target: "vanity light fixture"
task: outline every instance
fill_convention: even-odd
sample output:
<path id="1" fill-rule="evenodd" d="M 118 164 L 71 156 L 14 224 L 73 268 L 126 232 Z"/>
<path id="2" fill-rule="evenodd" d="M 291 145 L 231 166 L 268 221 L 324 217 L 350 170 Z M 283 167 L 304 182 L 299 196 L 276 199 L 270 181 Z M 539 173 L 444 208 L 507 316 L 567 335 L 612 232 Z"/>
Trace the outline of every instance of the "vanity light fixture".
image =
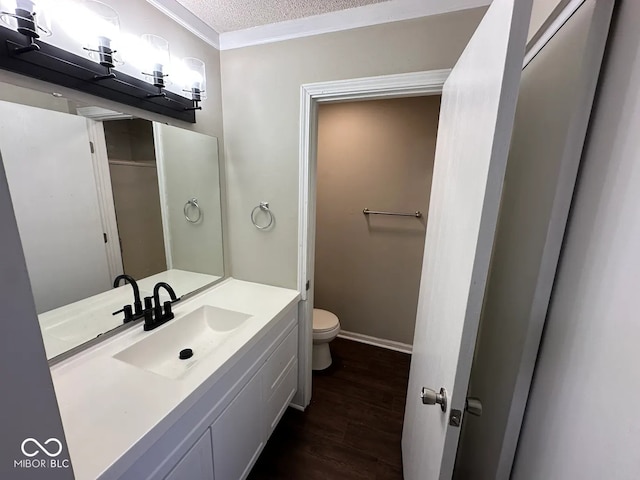
<path id="1" fill-rule="evenodd" d="M 48 82 L 191 123 L 195 123 L 195 111 L 201 109 L 200 104 L 206 93 L 205 65 L 201 60 L 189 58 L 182 61 L 170 58 L 168 41 L 161 37 L 149 34 L 142 37 L 121 34 L 119 14 L 107 4 L 97 0 L 0 0 L 0 68 Z M 120 50 L 126 55 L 127 63 L 139 72 L 137 76 L 117 69 L 124 64 Z M 52 43 L 41 39 L 52 32 L 47 14 L 50 15 L 55 32 Z M 181 93 L 176 93 L 167 88 L 170 79 Z M 88 52 L 88 56 L 83 54 L 81 49 Z M 58 42 L 67 44 L 58 47 Z M 189 94 L 182 93 L 183 87 Z M 70 41 L 73 48 L 68 49 Z"/>
<path id="2" fill-rule="evenodd" d="M 206 99 L 206 67 L 204 62 L 197 58 L 189 57 L 184 59 L 183 58 L 182 80 L 184 91 L 190 94 L 194 104 L 193 110 L 201 110 L 202 108 L 199 104 L 202 100 Z"/>
<path id="3" fill-rule="evenodd" d="M 17 46 L 12 49 L 14 54 L 19 54 L 24 53 L 40 49 L 35 40 L 43 36 L 51 36 L 50 19 L 47 10 L 47 4 L 46 0 L 0 0 L 0 20 L 10 28 L 25 36 L 28 40 L 29 44 L 23 47 Z"/>

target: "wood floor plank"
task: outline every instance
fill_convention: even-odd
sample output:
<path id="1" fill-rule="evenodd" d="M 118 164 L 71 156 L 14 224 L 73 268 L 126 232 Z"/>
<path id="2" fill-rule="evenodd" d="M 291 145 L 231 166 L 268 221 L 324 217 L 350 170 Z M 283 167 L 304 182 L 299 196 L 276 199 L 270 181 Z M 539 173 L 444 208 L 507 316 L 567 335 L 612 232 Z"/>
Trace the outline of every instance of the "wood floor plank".
<path id="1" fill-rule="evenodd" d="M 334 363 L 327 371 L 314 373 L 312 402 L 303 413 L 289 408 L 274 432 L 249 476 L 249 480 L 369 480 L 402 480 L 401 449 L 401 435 L 411 355 L 337 338 L 331 345 Z"/>

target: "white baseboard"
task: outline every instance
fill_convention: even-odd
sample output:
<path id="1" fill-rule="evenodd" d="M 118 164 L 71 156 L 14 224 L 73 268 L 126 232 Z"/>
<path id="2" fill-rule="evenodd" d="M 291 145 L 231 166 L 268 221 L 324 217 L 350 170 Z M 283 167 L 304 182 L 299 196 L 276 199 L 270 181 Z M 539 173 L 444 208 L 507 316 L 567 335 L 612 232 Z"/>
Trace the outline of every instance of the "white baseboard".
<path id="1" fill-rule="evenodd" d="M 412 354 L 412 345 L 390 340 L 382 339 L 362 334 L 342 330 L 338 335 L 338 337 L 387 349 L 409 354 Z"/>
<path id="2" fill-rule="evenodd" d="M 294 409 L 299 411 L 303 412 L 306 410 L 301 406 L 299 405 L 294 403 L 290 403 L 289 406 L 290 407 Z"/>

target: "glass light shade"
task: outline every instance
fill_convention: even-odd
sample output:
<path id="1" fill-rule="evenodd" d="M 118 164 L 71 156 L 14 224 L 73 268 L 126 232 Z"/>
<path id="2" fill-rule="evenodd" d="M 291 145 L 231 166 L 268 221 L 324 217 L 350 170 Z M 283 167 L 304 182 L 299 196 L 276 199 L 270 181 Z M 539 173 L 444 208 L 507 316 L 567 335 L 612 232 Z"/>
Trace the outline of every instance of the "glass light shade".
<path id="1" fill-rule="evenodd" d="M 151 34 L 146 34 L 141 37 L 144 48 L 145 58 L 143 72 L 146 73 L 151 73 L 156 71 L 163 72 L 170 64 L 169 42 L 165 39 L 159 36 Z"/>
<path id="2" fill-rule="evenodd" d="M 51 31 L 50 6 L 46 0 L 0 0 L 0 19 L 4 24 L 30 38 L 37 38 L 51 35 Z"/>
<path id="3" fill-rule="evenodd" d="M 183 65 L 181 73 L 181 81 L 185 92 L 190 92 L 193 100 L 199 101 L 205 99 L 206 99 L 206 71 L 205 64 L 202 60 L 191 57 L 183 59 Z"/>
<path id="4" fill-rule="evenodd" d="M 114 55 L 117 51 L 120 34 L 119 16 L 115 10 L 109 6 L 96 0 L 64 0 L 56 3 L 55 16 L 57 23 L 59 23 L 66 33 L 80 43 L 82 47 L 89 51 L 89 56 L 100 63 L 104 64 L 108 63 L 109 59 L 118 64 L 122 63 L 119 56 Z"/>
<path id="5" fill-rule="evenodd" d="M 169 49 L 169 42 L 165 39 L 159 36 L 150 34 L 146 34 L 139 37 L 129 34 L 122 35 L 123 53 L 123 58 L 125 62 L 138 70 L 145 75 L 145 80 L 154 85 L 160 87 L 164 87 L 170 83 L 164 78 L 168 75 L 173 73 L 172 62 Z"/>

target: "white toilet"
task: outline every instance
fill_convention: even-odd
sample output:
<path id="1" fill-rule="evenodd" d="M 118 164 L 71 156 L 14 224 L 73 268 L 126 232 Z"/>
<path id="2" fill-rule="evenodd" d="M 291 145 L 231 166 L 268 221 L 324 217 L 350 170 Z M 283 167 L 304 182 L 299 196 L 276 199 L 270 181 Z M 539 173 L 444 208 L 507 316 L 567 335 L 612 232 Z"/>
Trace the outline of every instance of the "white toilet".
<path id="1" fill-rule="evenodd" d="M 329 367 L 332 363 L 332 359 L 329 346 L 329 342 L 335 339 L 340 331 L 340 325 L 338 317 L 334 314 L 328 311 L 314 308 L 313 313 L 313 342 L 312 365 L 312 370 L 323 370 Z"/>

